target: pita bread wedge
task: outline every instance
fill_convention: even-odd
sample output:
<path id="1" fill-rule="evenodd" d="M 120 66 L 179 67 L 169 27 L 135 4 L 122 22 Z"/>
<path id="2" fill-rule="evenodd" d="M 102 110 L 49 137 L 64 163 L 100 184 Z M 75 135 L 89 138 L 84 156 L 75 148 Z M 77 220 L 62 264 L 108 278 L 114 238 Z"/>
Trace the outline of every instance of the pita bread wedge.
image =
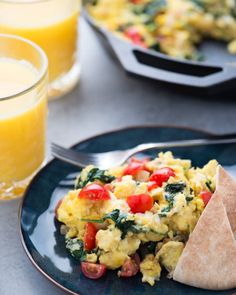
<path id="1" fill-rule="evenodd" d="M 223 202 L 224 205 L 226 209 L 227 214 L 234 236 L 236 236 L 236 181 L 220 166 L 219 165 L 217 176 L 217 190 L 220 195 L 221 195 Z"/>
<path id="2" fill-rule="evenodd" d="M 221 195 L 222 189 L 216 191 L 200 217 L 198 222 L 188 241 L 175 269 L 173 276 L 174 280 L 178 281 L 185 284 L 201 288 L 215 290 L 222 290 L 236 287 L 236 243 L 227 214 L 225 206 L 223 202 L 228 203 L 229 187 L 226 186 L 224 191 L 225 195 L 223 200 Z M 227 179 L 225 179 L 223 183 L 227 183 Z M 225 173 L 224 177 L 229 177 Z M 222 170 L 219 175 L 223 174 Z"/>

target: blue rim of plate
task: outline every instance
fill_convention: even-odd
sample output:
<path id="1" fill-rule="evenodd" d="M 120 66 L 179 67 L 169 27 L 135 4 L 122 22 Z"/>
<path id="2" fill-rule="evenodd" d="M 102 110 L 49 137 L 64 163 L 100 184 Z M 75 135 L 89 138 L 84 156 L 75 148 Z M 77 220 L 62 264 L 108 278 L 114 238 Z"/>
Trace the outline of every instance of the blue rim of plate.
<path id="1" fill-rule="evenodd" d="M 45 269 L 39 266 L 33 257 L 28 247 L 24 237 L 24 232 L 22 224 L 22 213 L 24 209 L 24 205 L 31 188 L 38 179 L 52 166 L 56 163 L 61 161 L 57 159 L 53 159 L 45 165 L 35 176 L 31 181 L 27 189 L 26 190 L 19 208 L 18 216 L 19 222 L 20 239 L 24 250 L 29 259 L 36 269 L 44 276 L 55 285 L 64 291 L 68 292 L 69 294 L 78 295 L 84 295 L 84 294 L 71 290 L 63 285 L 55 279 L 50 276 Z M 188 127 L 172 125 L 140 125 L 136 126 L 131 126 L 124 128 L 117 129 L 89 137 L 75 144 L 70 148 L 80 147 L 79 151 L 87 151 L 83 149 L 83 145 L 88 143 L 91 141 L 101 138 L 105 136 L 114 135 L 124 132 L 127 132 L 144 129 L 148 129 L 152 130 L 157 129 L 165 129 L 169 130 L 174 129 L 185 132 L 184 131 L 195 134 L 194 133 L 198 134 L 195 138 L 199 138 L 199 136 L 206 137 L 217 136 L 217 134 L 200 129 Z M 235 294 L 234 290 L 226 290 L 232 293 L 230 294 Z M 199 290 L 206 291 L 204 290 L 195 288 L 193 289 Z M 72 167 L 74 165 L 66 164 Z M 190 136 L 190 138 L 194 138 Z"/>

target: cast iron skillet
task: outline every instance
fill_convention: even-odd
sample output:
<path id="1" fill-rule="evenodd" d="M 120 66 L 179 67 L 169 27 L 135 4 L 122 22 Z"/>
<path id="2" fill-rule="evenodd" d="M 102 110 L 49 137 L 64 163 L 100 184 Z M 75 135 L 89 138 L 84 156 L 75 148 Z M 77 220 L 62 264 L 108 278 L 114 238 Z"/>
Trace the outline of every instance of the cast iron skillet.
<path id="1" fill-rule="evenodd" d="M 89 24 L 105 37 L 108 42 L 115 53 L 124 69 L 129 73 L 153 79 L 180 85 L 188 86 L 204 90 L 208 90 L 212 88 L 216 90 L 224 90 L 232 88 L 236 85 L 236 56 L 228 53 L 225 43 L 214 41 L 207 41 L 202 45 L 200 47 L 200 51 L 205 55 L 205 62 L 200 62 L 176 59 L 150 49 L 145 49 L 125 41 L 115 36 L 113 33 L 98 25 L 95 21 L 84 8 L 83 15 Z M 84 5 L 90 1 L 85 0 Z"/>

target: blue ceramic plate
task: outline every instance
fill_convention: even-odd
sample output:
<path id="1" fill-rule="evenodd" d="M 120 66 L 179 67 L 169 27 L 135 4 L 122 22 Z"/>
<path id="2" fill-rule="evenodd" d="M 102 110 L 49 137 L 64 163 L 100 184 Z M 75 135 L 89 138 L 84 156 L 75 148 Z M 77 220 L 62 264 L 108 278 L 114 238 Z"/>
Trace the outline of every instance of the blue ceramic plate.
<path id="1" fill-rule="evenodd" d="M 108 271 L 106 275 L 100 280 L 90 280 L 83 276 L 78 262 L 71 257 L 66 250 L 63 236 L 59 232 L 59 224 L 54 218 L 54 209 L 57 203 L 73 186 L 73 178 L 80 172 L 78 168 L 58 160 L 53 160 L 38 173 L 31 183 L 25 195 L 20 212 L 20 225 L 23 245 L 28 256 L 37 269 L 55 284 L 72 294 L 88 295 L 92 294 L 101 295 L 120 295 L 125 293 L 126 295 L 157 294 L 168 295 L 173 294 L 177 295 L 184 294 L 200 295 L 221 294 L 233 294 L 235 290 L 216 292 L 189 287 L 171 280 L 167 279 L 164 273 L 161 279 L 154 287 L 141 283 L 141 276 L 140 274 L 132 278 L 126 279 L 117 278 L 117 271 Z M 209 136 L 209 134 L 199 131 L 181 128 L 163 127 L 135 127 L 103 134 L 86 140 L 77 144 L 74 149 L 86 152 L 103 152 L 111 150 L 129 148 L 144 142 L 165 141 L 184 139 L 200 138 Z M 236 172 L 236 144 L 226 145 L 190 148 L 178 148 L 172 149 L 175 156 L 179 157 L 192 159 L 193 165 L 203 166 L 210 159 L 215 158 L 224 166 L 232 172 Z M 155 156 L 158 151 L 158 149 L 147 154 Z"/>

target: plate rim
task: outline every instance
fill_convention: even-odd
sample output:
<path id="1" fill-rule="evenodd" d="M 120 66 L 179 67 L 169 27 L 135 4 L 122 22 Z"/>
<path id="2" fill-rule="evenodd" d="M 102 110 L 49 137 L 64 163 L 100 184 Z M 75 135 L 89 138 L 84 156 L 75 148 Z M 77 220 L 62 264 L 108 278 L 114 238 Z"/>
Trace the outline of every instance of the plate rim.
<path id="1" fill-rule="evenodd" d="M 48 166 L 53 164 L 58 159 L 53 158 L 42 167 L 31 180 L 23 196 L 19 206 L 18 213 L 18 229 L 19 231 L 21 244 L 28 258 L 33 265 L 39 273 L 48 279 L 52 283 L 59 288 L 69 294 L 76 295 L 83 295 L 73 291 L 65 287 L 54 279 L 43 270 L 36 262 L 33 258 L 28 249 L 24 239 L 22 226 L 21 222 L 22 218 L 22 212 L 25 199 L 27 194 L 30 189 L 32 184 L 43 172 Z M 182 130 L 187 130 L 195 132 L 200 132 L 204 134 L 210 136 L 214 136 L 218 134 L 207 130 L 205 130 L 200 128 L 196 128 L 189 126 L 178 125 L 164 124 L 146 124 L 142 125 L 131 125 L 126 127 L 122 127 L 99 133 L 85 138 L 74 144 L 69 147 L 72 148 L 87 141 L 95 139 L 99 137 L 108 135 L 114 133 L 135 129 L 148 128 L 152 129 L 159 128 L 176 128 Z"/>

